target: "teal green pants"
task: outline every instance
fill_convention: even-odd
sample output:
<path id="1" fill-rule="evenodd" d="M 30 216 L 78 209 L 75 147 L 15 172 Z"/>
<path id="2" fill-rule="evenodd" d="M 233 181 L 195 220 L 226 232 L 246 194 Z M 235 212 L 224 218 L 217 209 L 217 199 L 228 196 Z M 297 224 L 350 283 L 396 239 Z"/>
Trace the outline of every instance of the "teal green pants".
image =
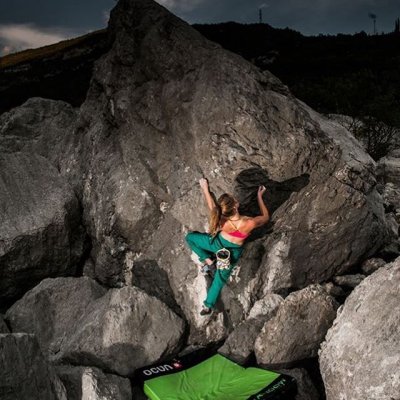
<path id="1" fill-rule="evenodd" d="M 210 308 L 214 307 L 220 293 L 223 287 L 229 278 L 243 251 L 243 246 L 230 242 L 225 239 L 219 234 L 214 238 L 209 233 L 191 232 L 186 235 L 186 241 L 193 252 L 197 254 L 201 262 L 208 258 L 215 258 L 215 253 L 224 247 L 230 251 L 230 267 L 224 270 L 216 269 L 213 281 L 207 293 L 207 297 L 204 303 L 205 306 Z"/>

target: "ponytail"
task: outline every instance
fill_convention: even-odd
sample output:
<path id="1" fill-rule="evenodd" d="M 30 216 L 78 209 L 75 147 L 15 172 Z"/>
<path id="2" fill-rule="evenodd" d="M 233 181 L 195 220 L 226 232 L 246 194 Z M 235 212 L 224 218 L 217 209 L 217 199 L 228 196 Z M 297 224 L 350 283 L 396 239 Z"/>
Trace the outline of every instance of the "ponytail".
<path id="1" fill-rule="evenodd" d="M 220 222 L 222 214 L 222 210 L 220 205 L 216 203 L 216 206 L 212 209 L 211 214 L 209 226 L 210 225 L 209 231 L 210 229 L 210 233 L 214 238 L 220 229 Z"/>
<path id="2" fill-rule="evenodd" d="M 212 237 L 215 237 L 220 230 L 221 229 L 220 224 L 222 218 L 229 218 L 237 212 L 237 205 L 236 207 L 237 202 L 233 196 L 229 194 L 225 193 L 226 194 L 221 195 L 216 203 L 215 207 L 212 209 L 211 214 L 209 226 L 210 226 L 209 230 Z"/>

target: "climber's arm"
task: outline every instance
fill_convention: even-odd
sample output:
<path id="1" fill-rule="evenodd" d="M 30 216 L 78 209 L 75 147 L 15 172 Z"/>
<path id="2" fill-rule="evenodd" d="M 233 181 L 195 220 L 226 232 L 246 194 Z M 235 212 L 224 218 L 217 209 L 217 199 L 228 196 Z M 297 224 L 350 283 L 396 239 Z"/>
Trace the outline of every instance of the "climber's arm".
<path id="1" fill-rule="evenodd" d="M 209 190 L 208 182 L 207 179 L 203 178 L 201 178 L 199 182 L 208 207 L 211 210 L 213 210 L 216 206 L 215 202 Z"/>
<path id="2" fill-rule="evenodd" d="M 266 189 L 264 186 L 260 186 L 258 190 L 257 197 L 258 204 L 260 209 L 261 215 L 258 216 L 253 218 L 249 221 L 252 230 L 253 229 L 259 227 L 265 224 L 269 221 L 270 217 L 269 212 L 263 200 L 263 195 Z"/>

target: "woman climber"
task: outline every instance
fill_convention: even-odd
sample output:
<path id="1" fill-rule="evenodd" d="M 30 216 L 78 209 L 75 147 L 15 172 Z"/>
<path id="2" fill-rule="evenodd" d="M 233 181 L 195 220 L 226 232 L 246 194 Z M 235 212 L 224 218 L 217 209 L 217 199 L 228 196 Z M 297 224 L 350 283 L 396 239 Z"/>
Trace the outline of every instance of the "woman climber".
<path id="1" fill-rule="evenodd" d="M 240 215 L 238 211 L 239 203 L 232 195 L 226 193 L 220 196 L 216 204 L 209 190 L 208 181 L 203 177 L 199 182 L 208 207 L 211 213 L 210 216 L 209 233 L 193 232 L 189 232 L 186 236 L 186 241 L 193 252 L 197 255 L 203 270 L 209 268 L 216 263 L 216 269 L 212 283 L 209 289 L 200 314 L 205 315 L 210 314 L 218 298 L 220 292 L 230 276 L 242 253 L 244 243 L 252 230 L 267 223 L 269 219 L 269 213 L 262 197 L 266 189 L 263 185 L 258 188 L 257 199 L 261 215 L 252 218 Z"/>

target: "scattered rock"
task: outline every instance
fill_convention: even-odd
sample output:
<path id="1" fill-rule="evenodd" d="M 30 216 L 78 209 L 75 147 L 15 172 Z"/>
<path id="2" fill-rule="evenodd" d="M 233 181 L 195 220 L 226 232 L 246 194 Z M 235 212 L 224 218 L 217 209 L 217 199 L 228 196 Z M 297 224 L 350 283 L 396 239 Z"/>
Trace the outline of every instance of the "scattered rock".
<path id="1" fill-rule="evenodd" d="M 346 296 L 347 295 L 345 291 L 339 286 L 337 286 L 331 282 L 329 282 L 321 285 L 328 294 L 336 298 L 342 298 Z"/>
<path id="2" fill-rule="evenodd" d="M 365 275 L 369 275 L 376 271 L 380 268 L 386 265 L 386 261 L 380 258 L 372 258 L 366 260 L 362 263 L 361 268 L 362 270 Z"/>
<path id="3" fill-rule="evenodd" d="M 342 286 L 350 287 L 354 288 L 361 283 L 364 278 L 365 280 L 365 275 L 359 274 L 355 274 L 353 275 L 349 275 L 337 276 L 333 277 L 333 280 L 335 284 Z"/>
<path id="4" fill-rule="evenodd" d="M 0 334 L 0 394 L 2 400 L 30 400 L 34 399 L 47 400 L 67 400 L 65 388 L 55 373 L 52 367 L 46 363 L 34 335 L 19 333 L 13 334 Z"/>
<path id="5" fill-rule="evenodd" d="M 155 362 L 164 357 L 170 356 L 179 349 L 184 331 L 184 322 L 164 304 L 157 299 L 134 287 L 125 287 L 121 289 L 111 289 L 102 297 L 91 303 L 82 317 L 77 321 L 75 330 L 65 338 L 60 352 L 56 357 L 58 361 L 71 364 L 93 366 L 125 376 L 131 376 L 136 369 Z"/>
<path id="6" fill-rule="evenodd" d="M 267 367 L 278 368 L 285 368 L 291 366 L 297 361 L 299 361 L 316 356 L 320 344 L 323 340 L 336 315 L 338 304 L 320 285 L 312 285 L 304 289 L 290 294 L 279 307 L 276 315 L 266 322 L 255 342 L 255 352 L 258 363 Z"/>
<path id="7" fill-rule="evenodd" d="M 178 349 L 184 330 L 184 322 L 159 300 L 134 287 L 127 287 L 107 291 L 93 280 L 87 277 L 80 278 L 68 278 L 46 279 L 28 293 L 8 310 L 6 316 L 13 331 L 22 331 L 35 333 L 45 354 L 52 361 L 84 366 L 93 366 L 125 376 L 131 375 L 135 369 L 157 361 L 162 357 L 169 355 Z"/>
<path id="8" fill-rule="evenodd" d="M 320 369 L 325 384 L 327 400 L 348 399 L 356 400 L 375 399 L 389 400 L 398 398 L 400 391 L 400 310 L 399 306 L 400 300 L 399 284 L 400 280 L 400 257 L 395 261 L 381 268 L 365 279 L 352 292 L 341 309 L 332 327 L 329 331 L 319 353 Z"/>
<path id="9" fill-rule="evenodd" d="M 67 392 L 68 400 L 79 400 L 83 399 L 98 400 L 132 400 L 132 393 L 129 379 L 123 378 L 115 375 L 103 373 L 100 369 L 92 367 L 66 366 L 57 366 L 55 369 L 57 374 L 63 383 Z"/>
<path id="10" fill-rule="evenodd" d="M 247 361 L 254 350 L 254 343 L 266 321 L 273 317 L 283 300 L 281 296 L 275 294 L 271 294 L 255 303 L 255 304 L 251 310 L 248 318 L 236 327 L 227 339 L 222 347 L 217 351 L 220 353 L 240 364 L 244 363 Z"/>
<path id="11" fill-rule="evenodd" d="M 265 297 L 255 302 L 249 313 L 248 318 L 254 318 L 252 319 L 261 318 L 265 318 L 270 319 L 274 315 L 276 311 L 283 301 L 282 297 L 276 294 L 271 294 L 266 295 Z"/>
<path id="12" fill-rule="evenodd" d="M 27 293 L 7 311 L 6 317 L 13 332 L 24 332 L 36 334 L 44 355 L 50 359 L 56 356 L 60 351 L 65 340 L 70 337 L 77 327 L 77 321 L 84 314 L 91 303 L 105 294 L 106 290 L 93 280 L 86 277 L 80 278 L 65 278 L 45 279 L 38 285 Z"/>
<path id="13" fill-rule="evenodd" d="M 400 152 L 398 148 L 397 150 L 392 152 L 383 158 L 379 159 L 378 166 L 378 175 L 380 182 L 387 183 L 391 183 L 395 185 L 395 187 L 400 188 Z M 396 200 L 399 202 L 399 199 Z"/>

